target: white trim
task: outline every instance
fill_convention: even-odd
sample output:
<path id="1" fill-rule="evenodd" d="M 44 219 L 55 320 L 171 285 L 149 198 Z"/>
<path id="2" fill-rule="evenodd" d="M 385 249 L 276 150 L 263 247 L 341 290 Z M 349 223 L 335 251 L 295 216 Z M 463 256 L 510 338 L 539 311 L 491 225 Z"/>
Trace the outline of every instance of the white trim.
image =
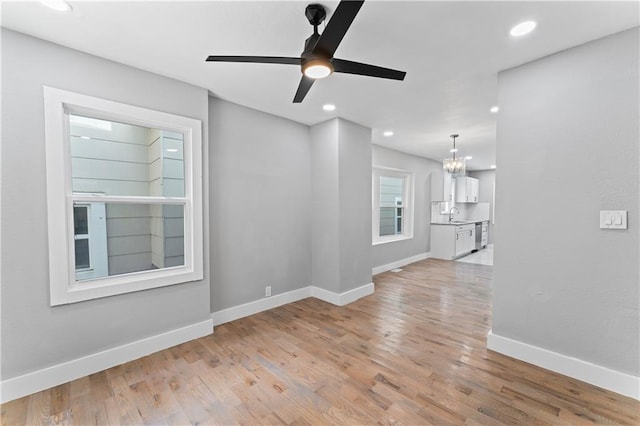
<path id="1" fill-rule="evenodd" d="M 377 241 L 373 242 L 372 243 L 373 246 L 401 241 L 413 239 L 413 235 L 409 236 L 403 235 L 404 234 L 399 234 L 397 235 L 391 235 L 383 237 L 379 237 L 381 238 Z"/>
<path id="2" fill-rule="evenodd" d="M 405 169 L 396 168 L 379 165 L 374 165 L 371 167 L 373 168 L 381 170 L 385 172 L 397 172 L 401 174 L 412 174 L 412 171 Z"/>
<path id="3" fill-rule="evenodd" d="M 295 290 L 275 295 L 236 306 L 211 313 L 211 317 L 214 326 L 222 324 L 255 314 L 306 298 L 311 297 L 311 285 L 300 289 Z"/>
<path id="4" fill-rule="evenodd" d="M 0 382 L 0 404 L 37 392 L 134 360 L 158 351 L 198 338 L 211 334 L 214 330 L 211 319 L 193 324 L 156 335 L 73 360 L 42 369 Z"/>
<path id="5" fill-rule="evenodd" d="M 373 165 L 372 168 L 372 245 L 394 242 L 414 238 L 414 233 L 415 178 L 413 171 L 405 170 Z M 380 236 L 380 208 L 383 207 L 380 202 L 380 180 L 381 176 L 397 177 L 403 179 L 403 195 L 404 201 L 402 206 L 404 215 L 403 222 L 404 229 L 401 234 Z M 389 207 L 397 207 L 395 206 L 386 206 Z"/>
<path id="6" fill-rule="evenodd" d="M 319 287 L 311 286 L 311 296 L 329 303 L 339 306 L 344 306 L 364 297 L 374 293 L 374 283 L 369 283 L 339 294 Z"/>
<path id="7" fill-rule="evenodd" d="M 383 265 L 377 266 L 372 268 L 372 275 L 376 275 L 393 269 L 405 266 L 412 263 L 427 259 L 431 257 L 431 252 L 426 252 L 396 261 Z"/>
<path id="8" fill-rule="evenodd" d="M 309 286 L 243 304 L 211 313 L 211 318 L 215 326 L 252 315 L 306 298 L 313 297 L 338 306 L 344 306 L 366 296 L 374 293 L 374 284 L 370 283 L 342 293 L 337 293 L 315 286 Z"/>
<path id="9" fill-rule="evenodd" d="M 640 401 L 640 378 L 579 359 L 565 355 L 495 334 L 491 330 L 487 336 L 487 348 L 491 350 L 538 366 L 556 372 L 635 399 Z"/>

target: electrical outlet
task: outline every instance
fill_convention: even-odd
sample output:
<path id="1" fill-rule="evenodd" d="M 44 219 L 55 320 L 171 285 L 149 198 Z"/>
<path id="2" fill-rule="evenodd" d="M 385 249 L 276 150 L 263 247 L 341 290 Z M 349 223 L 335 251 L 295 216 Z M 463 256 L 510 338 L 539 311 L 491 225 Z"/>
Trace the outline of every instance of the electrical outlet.
<path id="1" fill-rule="evenodd" d="M 270 297 L 271 295 L 271 286 L 266 286 L 265 289 L 265 297 Z"/>

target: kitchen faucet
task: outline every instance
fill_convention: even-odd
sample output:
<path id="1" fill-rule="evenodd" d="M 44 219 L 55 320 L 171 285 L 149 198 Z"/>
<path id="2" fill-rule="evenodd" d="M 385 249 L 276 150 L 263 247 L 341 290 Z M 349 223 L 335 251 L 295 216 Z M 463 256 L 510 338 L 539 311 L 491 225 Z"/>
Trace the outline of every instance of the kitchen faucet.
<path id="1" fill-rule="evenodd" d="M 449 211 L 449 222 L 452 222 L 453 220 L 454 213 L 452 212 L 455 210 L 458 212 L 456 213 L 460 213 L 459 209 L 457 207 L 453 206 Z"/>

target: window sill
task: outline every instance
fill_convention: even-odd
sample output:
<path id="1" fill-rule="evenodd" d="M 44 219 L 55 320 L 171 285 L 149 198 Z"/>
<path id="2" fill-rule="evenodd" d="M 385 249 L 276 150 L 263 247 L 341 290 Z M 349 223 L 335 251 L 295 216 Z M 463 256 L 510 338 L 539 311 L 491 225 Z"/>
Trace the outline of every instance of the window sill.
<path id="1" fill-rule="evenodd" d="M 202 280 L 203 275 L 201 270 L 194 270 L 183 266 L 151 271 L 144 271 L 73 283 L 64 288 L 64 283 L 56 286 L 57 291 L 51 293 L 51 306 L 55 306 L 80 302 L 105 297 L 152 289 Z"/>
<path id="2" fill-rule="evenodd" d="M 379 239 L 374 241 L 373 241 L 372 245 L 374 246 L 383 244 L 396 242 L 413 239 L 413 235 L 397 235 L 399 236 L 394 236 L 390 238 Z"/>

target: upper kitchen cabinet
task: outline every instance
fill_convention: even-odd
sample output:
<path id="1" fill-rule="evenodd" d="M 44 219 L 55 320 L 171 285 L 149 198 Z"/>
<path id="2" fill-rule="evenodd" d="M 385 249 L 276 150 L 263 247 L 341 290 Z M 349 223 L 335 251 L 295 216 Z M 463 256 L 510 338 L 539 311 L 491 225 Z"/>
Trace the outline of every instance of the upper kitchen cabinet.
<path id="1" fill-rule="evenodd" d="M 479 199 L 479 181 L 478 179 L 465 176 L 460 176 L 455 179 L 455 201 L 462 203 L 477 203 Z"/>

